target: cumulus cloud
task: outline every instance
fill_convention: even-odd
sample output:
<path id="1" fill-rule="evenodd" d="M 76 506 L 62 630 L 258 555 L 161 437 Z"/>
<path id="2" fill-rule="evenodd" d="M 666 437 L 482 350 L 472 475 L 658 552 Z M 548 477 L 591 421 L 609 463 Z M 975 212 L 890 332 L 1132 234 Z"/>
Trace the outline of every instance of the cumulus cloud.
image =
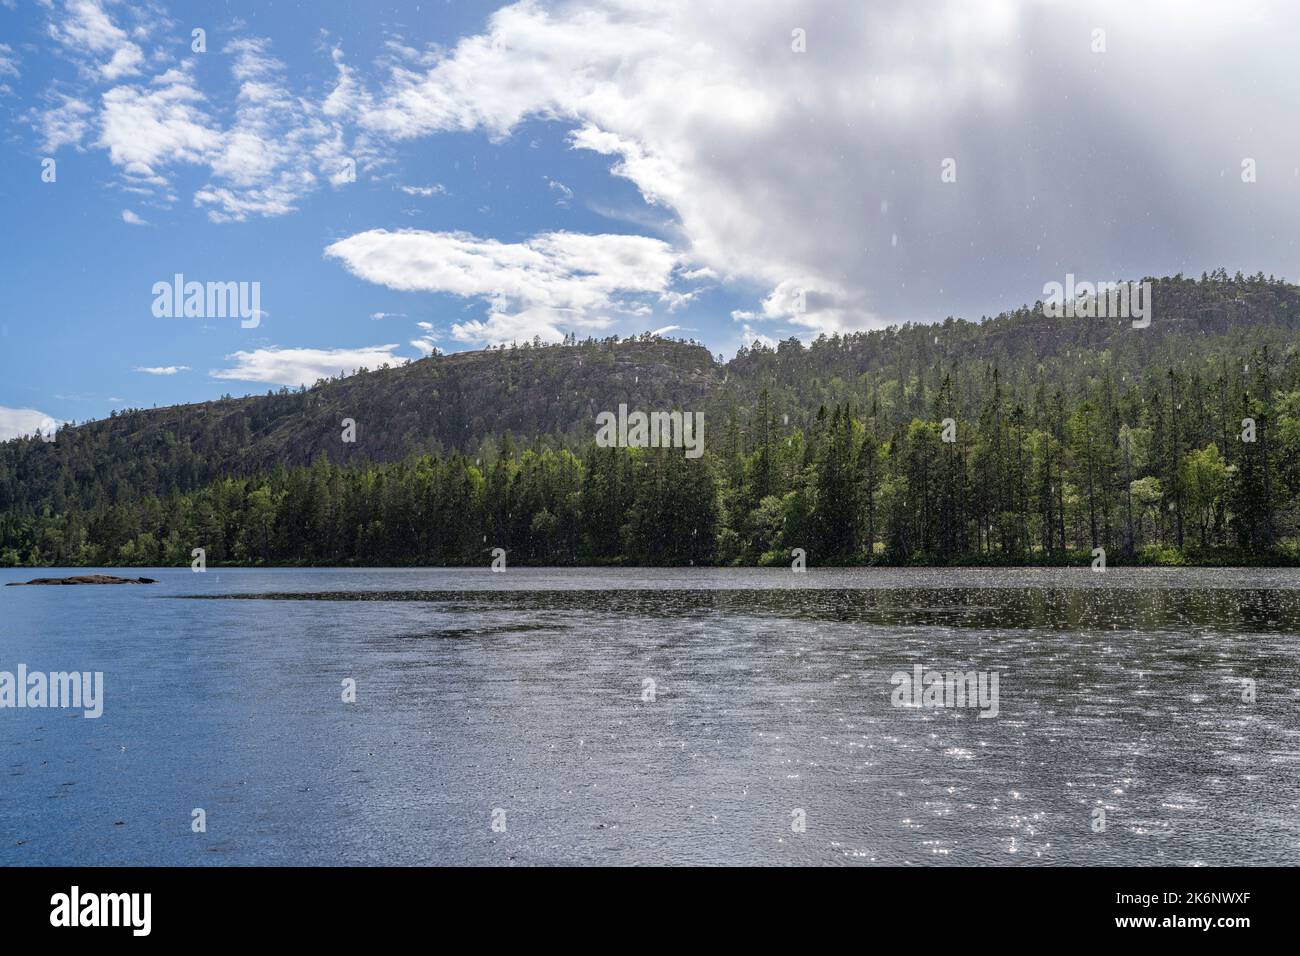
<path id="1" fill-rule="evenodd" d="M 121 214 L 124 222 L 133 225 L 148 225 L 147 221 L 142 218 L 130 209 L 124 209 Z"/>
<path id="2" fill-rule="evenodd" d="M 400 291 L 440 292 L 484 301 L 488 307 L 488 319 L 452 324 L 452 337 L 461 342 L 486 344 L 538 337 L 551 342 L 564 338 L 564 328 L 608 328 L 612 313 L 631 311 L 640 296 L 663 293 L 670 284 L 679 255 L 663 240 L 633 235 L 589 235 L 561 232 L 545 233 L 519 243 L 506 243 L 465 233 L 375 229 L 342 239 L 325 248 L 325 256 L 340 260 L 349 271 L 363 279 Z"/>
<path id="3" fill-rule="evenodd" d="M 324 117 L 326 108 L 337 114 L 341 108 L 337 103 L 314 109 L 290 91 L 284 64 L 270 53 L 270 41 L 260 38 L 245 38 L 231 41 L 224 51 L 234 57 L 232 72 L 239 84 L 234 124 L 223 132 L 208 158 L 215 182 L 195 193 L 195 204 L 209 209 L 209 217 L 218 222 L 241 221 L 251 216 L 277 216 L 293 211 L 302 197 L 317 187 L 322 179 L 338 187 L 356 179 L 356 159 L 346 154 L 340 129 Z"/>
<path id="4" fill-rule="evenodd" d="M 108 150 L 111 161 L 126 170 L 128 175 L 144 180 L 154 179 L 155 170 L 177 163 L 196 164 L 218 147 L 220 133 L 202 106 L 204 98 L 195 86 L 190 69 L 176 69 L 158 77 L 150 87 L 116 86 L 103 95 L 101 112 L 98 118 L 100 133 L 96 145 Z"/>
<path id="5" fill-rule="evenodd" d="M 607 0 L 546 4 L 526 0 L 495 12 L 483 34 L 464 38 L 422 71 L 396 65 L 360 120 L 372 132 L 399 139 L 470 129 L 505 138 L 527 118 L 571 123 L 571 146 L 612 157 L 612 171 L 676 214 L 691 263 L 766 288 L 754 319 L 813 331 L 844 329 L 1020 301 L 1066 271 L 1120 277 L 1226 265 L 1286 273 L 1295 251 L 1275 237 L 1290 234 L 1300 206 L 1294 171 L 1300 128 L 1275 121 L 1295 106 L 1289 85 L 1276 82 L 1299 52 L 1300 8 L 1254 0 L 1237 5 L 1101 2 L 1082 7 L 1022 0 L 915 5 L 790 1 L 757 4 L 740 19 L 728 7 L 685 0 Z M 1246 191 L 1237 174 L 1242 157 L 1255 157 L 1271 174 Z M 1106 53 L 1093 53 L 1093 29 L 1106 29 Z M 787 308 L 794 288 L 804 290 L 804 311 Z M 940 180 L 945 159 L 955 159 L 956 181 Z M 795 27 L 806 31 L 805 53 L 790 42 Z"/>
<path id="6" fill-rule="evenodd" d="M 240 37 L 227 48 L 237 89 L 233 104 L 195 84 L 192 59 L 175 64 L 149 48 L 148 28 L 122 29 L 127 6 L 72 0 L 51 17 L 49 33 L 104 91 L 54 94 L 34 123 L 48 148 L 91 142 L 107 150 L 132 189 L 167 191 L 171 167 L 189 163 L 210 171 L 194 200 L 218 221 L 288 214 L 315 188 L 345 188 L 355 174 L 378 167 L 402 140 L 471 131 L 504 141 L 528 121 L 562 124 L 572 149 L 600 155 L 671 223 L 678 282 L 707 277 L 754 295 L 739 321 L 808 335 L 1018 304 L 1067 272 L 1116 279 L 1223 266 L 1294 275 L 1293 224 L 1300 213 L 1300 126 L 1278 121 L 1295 107 L 1288 76 L 1300 48 L 1300 7 L 1277 0 L 1244 0 L 1230 5 L 1102 0 L 1083 6 L 1036 0 L 847 4 L 839 0 L 771 0 L 737 17 L 729 6 L 686 0 L 521 0 L 494 12 L 481 32 L 440 48 L 392 37 L 374 68 L 353 68 L 337 45 L 329 51 L 332 79 L 315 95 L 297 90 L 266 39 Z M 492 306 L 485 317 L 452 328 L 467 343 L 523 333 L 552 337 L 576 320 L 604 321 L 609 305 L 559 304 L 547 294 L 503 296 L 457 279 Z M 690 292 L 665 284 L 659 291 L 670 311 L 688 304 Z M 1248 157 L 1258 164 L 1257 182 L 1242 183 L 1239 164 Z M 567 186 L 550 180 L 558 202 L 568 202 Z M 1096 28 L 1105 30 L 1105 52 L 1094 52 Z M 397 187 L 422 197 L 436 185 Z M 148 78 L 153 63 L 169 63 L 166 73 Z"/>
<path id="7" fill-rule="evenodd" d="M 374 369 L 384 364 L 397 365 L 408 361 L 396 355 L 397 343 L 352 349 L 268 348 L 236 352 L 226 356 L 226 360 L 235 362 L 231 368 L 211 370 L 210 375 L 217 379 L 265 383 L 290 386 L 312 385 L 320 379 L 351 373 L 360 368 Z"/>
<path id="8" fill-rule="evenodd" d="M 89 125 L 88 116 L 94 112 L 89 104 L 69 95 L 56 93 L 49 96 L 54 105 L 33 112 L 29 115 L 41 139 L 40 146 L 43 152 L 54 153 L 64 146 L 80 147 Z"/>
<path id="9" fill-rule="evenodd" d="M 236 37 L 222 50 L 238 89 L 233 103 L 212 102 L 196 82 L 196 57 L 177 61 L 162 47 L 147 55 L 136 41 L 147 42 L 160 12 L 152 9 L 147 26 L 143 11 L 103 4 L 97 0 L 70 0 L 63 8 L 51 10 L 47 32 L 63 54 L 82 67 L 84 81 L 76 96 L 50 91 L 50 105 L 27 114 L 49 152 L 65 145 L 80 146 L 88 133 L 120 170 L 125 190 L 172 201 L 171 171 L 180 166 L 206 167 L 210 180 L 194 192 L 194 202 L 216 222 L 240 221 L 255 216 L 278 216 L 294 211 L 303 197 L 326 182 L 338 188 L 356 180 L 358 167 L 378 162 L 378 151 L 363 138 L 348 143 L 342 123 L 355 113 L 361 96 L 339 49 L 334 49 L 335 86 L 318 100 L 293 92 L 283 64 L 272 55 L 268 38 Z M 143 21 L 128 33 L 114 18 L 127 13 Z M 83 87 L 105 87 L 95 95 Z M 0 75 L 6 61 L 0 52 Z"/>
<path id="10" fill-rule="evenodd" d="M 22 436 L 31 436 L 37 434 L 48 434 L 59 427 L 60 421 L 45 413 L 31 408 L 13 408 L 0 406 L 0 442 Z"/>
<path id="11" fill-rule="evenodd" d="M 115 23 L 97 0 L 66 0 L 61 15 L 53 16 L 48 27 L 49 35 L 76 58 L 86 57 L 94 64 L 88 68 L 105 81 L 113 81 L 139 72 L 144 60 L 144 54 L 138 45 L 130 40 L 127 33 Z"/>
<path id="12" fill-rule="evenodd" d="M 136 367 L 134 371 L 157 376 L 172 376 L 178 374 L 179 372 L 192 370 L 189 366 L 160 366 L 158 367 Z"/>

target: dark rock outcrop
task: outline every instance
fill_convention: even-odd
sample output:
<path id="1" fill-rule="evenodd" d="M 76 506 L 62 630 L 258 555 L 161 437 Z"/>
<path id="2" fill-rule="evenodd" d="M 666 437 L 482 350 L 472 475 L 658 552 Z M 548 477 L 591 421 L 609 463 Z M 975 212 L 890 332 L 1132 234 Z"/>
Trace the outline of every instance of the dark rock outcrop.
<path id="1" fill-rule="evenodd" d="M 26 582 L 11 582 L 6 586 L 49 585 L 110 584 L 150 584 L 157 583 L 155 579 L 143 577 L 135 578 L 124 578 L 111 575 L 96 574 L 56 578 L 39 578 Z"/>

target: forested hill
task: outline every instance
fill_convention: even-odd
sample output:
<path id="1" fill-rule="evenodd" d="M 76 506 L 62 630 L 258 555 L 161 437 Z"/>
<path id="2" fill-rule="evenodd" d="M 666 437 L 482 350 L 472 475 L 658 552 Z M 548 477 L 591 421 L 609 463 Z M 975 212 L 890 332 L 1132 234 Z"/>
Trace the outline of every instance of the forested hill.
<path id="1" fill-rule="evenodd" d="M 705 347 L 666 340 L 608 341 L 566 346 L 508 348 L 430 357 L 399 366 L 365 370 L 307 388 L 187 405 L 124 411 L 106 419 L 60 430 L 54 443 L 25 438 L 0 445 L 0 511 L 49 503 L 61 510 L 65 500 L 85 507 L 90 491 L 116 502 L 137 494 L 188 490 L 221 476 L 248 474 L 277 465 L 304 465 L 322 453 L 334 463 L 359 458 L 375 462 L 394 461 L 415 453 L 473 452 L 484 439 L 510 433 L 527 445 L 535 435 L 559 444 L 591 440 L 596 412 L 624 400 L 648 408 L 697 407 L 720 378 L 715 361 Z M 356 421 L 356 443 L 341 442 L 344 418 Z"/>
<path id="2" fill-rule="evenodd" d="M 789 425 L 807 426 L 821 406 L 878 403 L 892 422 L 930 414 L 933 392 L 950 376 L 958 408 L 980 399 L 990 369 L 998 370 L 1003 391 L 1029 400 L 1038 386 L 1071 397 L 1102 376 L 1130 386 L 1173 368 L 1207 378 L 1237 374 L 1251 351 L 1268 345 L 1277 359 L 1290 357 L 1300 325 L 1300 288 L 1261 277 L 1232 279 L 1159 279 L 1154 286 L 1154 321 L 1142 330 L 1121 319 L 1050 318 L 1033 306 L 978 322 L 955 320 L 819 339 L 808 347 L 793 338 L 772 349 L 755 346 L 723 364 L 699 344 L 654 338 L 589 340 L 575 344 L 519 347 L 442 355 L 317 383 L 316 387 L 180 406 L 124 411 L 106 419 L 62 429 L 54 443 L 24 438 L 0 444 L 0 512 L 128 500 L 135 495 L 187 491 L 219 477 L 245 475 L 280 465 L 305 465 L 321 454 L 337 464 L 358 457 L 375 462 L 395 461 L 416 453 L 478 453 L 485 440 L 497 446 L 507 432 L 525 448 L 540 438 L 546 445 L 579 448 L 593 439 L 595 415 L 624 403 L 644 410 L 680 408 L 705 411 L 710 442 L 733 415 L 746 431 L 762 388 L 770 389 L 773 412 Z M 357 442 L 341 442 L 342 420 L 357 422 Z"/>
<path id="3" fill-rule="evenodd" d="M 399 366 L 361 371 L 305 389 L 282 389 L 262 395 L 153 409 L 126 410 L 107 419 L 62 429 L 53 443 L 24 438 L 0 445 L 0 511 L 51 503 L 58 510 L 67 502 L 83 506 L 93 503 L 87 493 L 116 502 L 137 494 L 188 490 L 221 476 L 250 474 L 264 468 L 306 464 L 322 453 L 334 463 L 359 458 L 375 462 L 394 461 L 415 453 L 473 452 L 485 438 L 511 433 L 526 445 L 537 435 L 558 444 L 591 440 L 596 412 L 624 400 L 646 408 L 697 407 L 721 378 L 715 361 L 705 347 L 666 340 L 611 341 L 565 346 L 507 348 L 430 357 Z M 341 442 L 344 418 L 357 422 L 355 443 Z"/>
<path id="4" fill-rule="evenodd" d="M 60 431 L 55 442 L 24 438 L 0 444 L 0 550 L 14 560 L 112 563 L 120 546 L 143 534 L 153 544 L 171 528 L 154 511 L 183 512 L 182 497 L 228 479 L 248 479 L 241 494 L 313 463 L 357 480 L 379 463 L 460 462 L 473 485 L 499 465 L 515 475 L 526 452 L 576 452 L 574 496 L 582 493 L 598 412 L 618 409 L 703 411 L 709 504 L 712 542 L 689 559 L 751 560 L 783 542 L 770 526 L 819 525 L 821 552 L 848 560 L 884 550 L 893 555 L 1050 551 L 1117 539 L 1117 507 L 1124 502 L 1124 549 L 1131 553 L 1143 528 L 1134 526 L 1131 485 L 1155 502 L 1151 541 L 1183 548 L 1192 520 L 1213 524 L 1200 543 L 1273 549 L 1294 522 L 1300 452 L 1300 288 L 1261 275 L 1230 277 L 1221 270 L 1198 281 L 1178 277 L 1156 280 L 1150 327 L 1134 328 L 1126 318 L 1048 318 L 1037 304 L 979 322 L 956 320 L 746 349 L 725 363 L 698 344 L 649 337 L 533 345 L 440 356 L 320 382 L 313 387 L 169 408 L 132 410 Z M 930 429 L 945 417 L 957 421 L 959 441 L 935 454 L 960 456 L 945 474 L 944 495 L 992 494 L 973 514 L 944 512 L 920 457 Z M 526 544 L 536 560 L 638 559 L 618 525 L 594 551 L 577 523 L 557 546 Z M 1228 482 L 1194 519 L 1183 469 L 1186 457 L 1214 445 Z M 831 497 L 843 472 L 853 471 L 847 539 L 830 534 Z M 527 504 L 547 528 L 566 505 L 549 501 L 554 481 Z M 1242 418 L 1251 413 L 1265 431 L 1258 446 L 1234 440 Z M 246 540 L 235 558 L 276 561 L 266 528 L 261 553 Z M 1241 494 L 1267 496 L 1266 515 L 1249 513 Z M 317 559 L 363 561 L 353 545 Z M 381 560 L 405 563 L 406 552 L 390 542 Z M 940 541 L 937 525 L 955 520 L 964 525 Z M 342 441 L 345 418 L 356 422 L 356 442 Z M 623 453 L 634 476 L 647 457 Z M 480 499 L 475 509 L 505 507 Z M 897 513 L 876 515 L 887 502 Z M 842 449 L 832 437 L 843 426 Z"/>

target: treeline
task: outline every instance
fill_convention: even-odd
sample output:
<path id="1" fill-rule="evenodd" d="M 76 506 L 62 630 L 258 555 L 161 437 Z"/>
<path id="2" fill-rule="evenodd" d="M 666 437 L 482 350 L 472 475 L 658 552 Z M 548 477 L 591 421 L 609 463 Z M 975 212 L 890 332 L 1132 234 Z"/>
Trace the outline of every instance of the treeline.
<path id="1" fill-rule="evenodd" d="M 1153 281 L 1154 315 L 1149 329 L 1135 330 L 1124 320 L 1051 318 L 1032 305 L 978 322 L 957 319 L 765 345 L 755 344 L 724 363 L 699 345 L 643 335 L 456 353 L 324 380 L 310 388 L 155 409 L 134 409 L 60 431 L 54 443 L 31 439 L 0 442 L 0 514 L 37 515 L 47 506 L 62 514 L 197 490 L 220 478 L 253 476 L 278 466 L 308 466 L 322 453 L 334 464 L 395 463 L 415 456 L 492 458 L 483 445 L 509 433 L 524 446 L 584 453 L 596 414 L 625 404 L 645 410 L 681 408 L 702 412 L 714 430 L 736 416 L 749 449 L 762 391 L 781 421 L 808 432 L 822 407 L 848 406 L 865 421 L 874 401 L 878 431 L 887 440 L 897 429 L 932 416 L 935 394 L 947 379 L 961 420 L 977 418 L 987 401 L 987 375 L 996 367 L 1009 404 L 1030 406 L 1037 388 L 1061 393 L 1068 406 L 1083 400 L 1108 375 L 1127 393 L 1171 368 L 1213 380 L 1222 365 L 1245 366 L 1251 354 L 1270 348 L 1284 376 L 1300 334 L 1300 288 L 1262 275 L 1247 277 L 1218 270 L 1197 280 L 1176 276 Z M 356 420 L 360 440 L 351 444 L 338 441 L 344 418 Z"/>
<path id="2" fill-rule="evenodd" d="M 401 566 L 487 564 L 494 548 L 506 548 L 509 561 L 542 564 L 626 561 L 649 564 L 709 563 L 716 560 L 721 504 L 714 466 L 703 459 L 687 460 L 679 450 L 592 449 L 585 461 L 566 450 L 528 450 L 516 455 L 508 438 L 503 452 L 490 464 L 456 455 L 446 458 L 419 456 L 394 464 L 333 465 L 322 454 L 309 468 L 278 468 L 249 479 L 221 479 L 197 491 L 77 512 L 26 518 L 0 515 L 0 565 L 167 566 L 189 564 L 194 548 L 204 548 L 207 563 Z"/>
<path id="3" fill-rule="evenodd" d="M 804 548 L 808 563 L 1087 563 L 1094 548 L 1105 548 L 1108 563 L 1294 563 L 1300 560 L 1300 367 L 1292 350 L 1281 362 L 1265 347 L 1243 357 L 1146 371 L 1140 379 L 1103 370 L 1069 394 L 1046 383 L 1008 387 L 998 366 L 955 366 L 928 391 L 924 416 L 899 416 L 920 386 L 914 377 L 898 392 L 890 378 L 862 388 L 858 400 L 819 407 L 806 423 L 794 422 L 765 387 L 747 409 L 736 403 L 706 422 L 704 457 L 687 460 L 680 449 L 558 448 L 538 438 L 522 448 L 511 435 L 485 438 L 474 454 L 412 455 L 400 461 L 333 463 L 322 453 L 308 466 L 268 468 L 248 477 L 222 477 L 195 489 L 60 509 L 14 510 L 0 515 L 0 565 L 186 565 L 201 547 L 209 564 L 404 565 L 487 565 L 493 548 L 506 548 L 511 563 L 750 564 L 789 563 L 792 549 Z"/>

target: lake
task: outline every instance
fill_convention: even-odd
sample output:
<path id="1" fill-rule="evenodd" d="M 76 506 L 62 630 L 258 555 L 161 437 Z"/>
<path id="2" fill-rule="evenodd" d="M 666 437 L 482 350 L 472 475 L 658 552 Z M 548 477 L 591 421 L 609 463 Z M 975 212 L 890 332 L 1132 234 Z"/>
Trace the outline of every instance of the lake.
<path id="1" fill-rule="evenodd" d="M 74 709 L 0 708 L 0 864 L 640 864 L 1300 864 L 1300 571 L 1265 569 L 809 569 L 515 569 L 500 574 L 484 569 L 131 569 L 160 580 L 157 585 L 0 588 L 0 670 L 103 672 L 103 716 L 90 720 Z M 971 701 L 899 700 L 918 669 L 996 677 L 996 713 Z M 0 569 L 0 583 L 89 571 Z"/>

